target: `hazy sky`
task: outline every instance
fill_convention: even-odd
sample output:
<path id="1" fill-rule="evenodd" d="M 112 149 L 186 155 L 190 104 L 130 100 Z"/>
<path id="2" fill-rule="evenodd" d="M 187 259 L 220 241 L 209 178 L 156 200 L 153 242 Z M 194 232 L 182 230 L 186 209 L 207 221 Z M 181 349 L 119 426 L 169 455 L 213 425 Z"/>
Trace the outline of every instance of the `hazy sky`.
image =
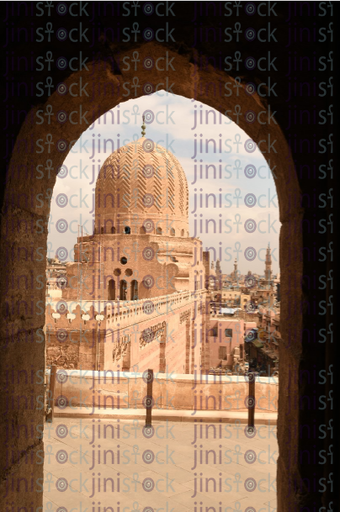
<path id="1" fill-rule="evenodd" d="M 264 274 L 265 249 L 270 242 L 274 274 L 279 271 L 278 250 L 280 224 L 275 183 L 264 157 L 244 131 L 229 119 L 202 103 L 165 92 L 165 91 L 122 103 L 92 124 L 73 147 L 66 159 L 58 176 L 53 193 L 48 241 L 49 256 L 54 257 L 57 251 L 64 259 L 66 252 L 58 248 L 65 248 L 68 253 L 67 261 L 73 260 L 73 247 L 76 241 L 78 224 L 84 225 L 84 234 L 92 234 L 93 230 L 95 181 L 100 167 L 114 149 L 141 136 L 142 114 L 147 110 L 146 137 L 167 148 L 177 157 L 187 176 L 190 198 L 189 216 L 190 236 L 200 236 L 204 249 L 215 247 L 217 258 L 221 256 L 222 272 L 232 273 L 234 259 L 238 257 L 238 267 L 242 274 L 249 271 Z M 205 168 L 209 165 L 214 165 L 216 169 L 215 179 L 212 166 L 207 177 Z M 203 165 L 203 177 L 200 177 L 200 165 Z M 212 221 L 205 224 L 211 219 L 215 220 L 216 232 Z M 202 152 L 200 152 L 200 141 L 203 141 Z M 197 177 L 195 183 L 195 165 L 197 170 Z M 248 140 L 246 147 L 254 152 L 247 152 L 245 146 Z M 199 220 L 203 220 L 201 232 Z M 95 153 L 93 156 L 93 143 L 95 143 Z M 199 206 L 202 194 L 202 208 Z M 104 140 L 107 148 L 104 153 Z M 195 140 L 197 153 L 195 157 Z"/>

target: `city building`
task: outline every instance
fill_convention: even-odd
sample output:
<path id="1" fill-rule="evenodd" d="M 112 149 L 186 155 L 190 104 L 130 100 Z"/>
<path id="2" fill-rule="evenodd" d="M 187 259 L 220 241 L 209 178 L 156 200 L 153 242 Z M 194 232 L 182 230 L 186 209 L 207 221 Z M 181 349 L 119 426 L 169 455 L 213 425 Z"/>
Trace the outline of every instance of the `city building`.
<path id="1" fill-rule="evenodd" d="M 150 368 L 157 372 L 193 373 L 195 368 L 205 373 L 209 367 L 209 345 L 205 341 L 210 307 L 206 307 L 209 286 L 215 287 L 214 270 L 208 275 L 210 256 L 202 251 L 202 242 L 197 238 L 190 238 L 188 218 L 188 186 L 184 170 L 173 154 L 146 138 L 143 124 L 142 138 L 113 152 L 105 161 L 98 176 L 95 192 L 95 214 L 93 235 L 84 236 L 81 230 L 74 248 L 75 261 L 63 264 L 63 275 L 51 274 L 46 308 L 47 364 L 54 363 L 61 367 L 103 370 L 134 370 L 143 371 Z"/>

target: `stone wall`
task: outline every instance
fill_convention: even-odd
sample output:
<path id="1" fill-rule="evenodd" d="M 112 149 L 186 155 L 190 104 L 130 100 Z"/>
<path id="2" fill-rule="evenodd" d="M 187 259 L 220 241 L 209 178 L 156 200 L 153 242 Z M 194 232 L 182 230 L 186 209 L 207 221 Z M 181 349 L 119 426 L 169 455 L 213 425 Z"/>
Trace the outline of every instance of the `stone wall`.
<path id="1" fill-rule="evenodd" d="M 74 263 L 66 263 L 66 285 L 63 289 L 62 295 L 64 300 L 107 300 L 114 299 L 131 300 L 136 293 L 131 284 L 137 280 L 137 297 L 141 299 L 148 298 L 155 298 L 178 291 L 195 289 L 195 282 L 201 271 L 204 277 L 204 269 L 202 249 L 202 241 L 194 238 L 184 238 L 152 234 L 97 234 L 90 237 L 78 238 L 75 247 Z M 127 284 L 126 299 L 121 298 L 120 286 L 123 280 Z M 203 276 L 198 288 L 203 288 L 206 284 Z M 148 279 L 152 273 L 152 278 L 149 284 Z M 123 257 L 128 261 L 121 263 Z M 114 286 L 114 293 L 110 287 Z"/>
<path id="2" fill-rule="evenodd" d="M 246 399 L 248 395 L 249 384 L 243 376 L 228 376 L 188 375 L 169 373 L 163 374 L 154 371 L 153 394 L 156 409 L 227 411 L 234 412 L 247 412 Z M 144 409 L 143 400 L 147 393 L 147 385 L 143 377 L 143 373 L 123 372 L 87 372 L 76 370 L 58 370 L 57 375 L 55 393 L 55 411 L 63 410 L 66 403 L 70 408 L 87 407 L 90 414 L 93 406 L 103 410 L 108 410 L 132 408 Z M 277 378 L 257 377 L 255 386 L 256 412 L 278 412 L 278 387 L 279 383 Z"/>
<path id="3" fill-rule="evenodd" d="M 56 364 L 58 368 L 72 369 L 127 370 L 143 371 L 149 367 L 157 371 L 174 371 L 182 373 L 194 372 L 195 369 L 207 369 L 209 362 L 208 349 L 204 347 L 205 327 L 205 311 L 206 289 L 195 292 L 184 292 L 156 298 L 152 301 L 145 299 L 133 301 L 85 301 L 81 302 L 60 300 L 46 306 L 46 364 Z"/>

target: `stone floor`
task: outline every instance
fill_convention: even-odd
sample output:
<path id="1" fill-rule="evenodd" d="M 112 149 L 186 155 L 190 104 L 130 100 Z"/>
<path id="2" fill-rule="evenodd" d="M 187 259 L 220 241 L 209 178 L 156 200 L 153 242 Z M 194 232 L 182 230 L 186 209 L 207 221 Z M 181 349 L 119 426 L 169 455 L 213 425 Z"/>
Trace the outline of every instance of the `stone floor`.
<path id="1" fill-rule="evenodd" d="M 144 429 L 144 421 L 139 420 L 55 418 L 52 424 L 46 424 L 44 437 L 45 455 L 44 512 L 185 512 L 242 512 L 246 511 L 271 512 L 276 511 L 276 475 L 277 449 L 276 426 L 257 425 L 255 433 L 247 433 L 245 425 L 237 421 L 233 424 L 223 423 L 154 421 L 152 429 Z"/>

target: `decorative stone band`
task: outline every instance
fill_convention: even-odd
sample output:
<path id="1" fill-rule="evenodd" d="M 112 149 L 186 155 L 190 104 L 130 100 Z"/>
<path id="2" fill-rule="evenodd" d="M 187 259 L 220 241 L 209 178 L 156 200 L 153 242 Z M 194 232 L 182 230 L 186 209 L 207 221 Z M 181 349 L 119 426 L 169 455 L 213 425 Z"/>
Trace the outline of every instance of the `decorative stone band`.
<path id="1" fill-rule="evenodd" d="M 166 328 L 167 324 L 164 320 L 162 323 L 155 324 L 155 325 L 149 328 L 145 329 L 142 333 L 140 337 L 139 344 L 140 342 L 140 348 L 144 348 L 147 344 L 157 339 L 159 343 L 164 343 L 166 339 Z"/>
<path id="2" fill-rule="evenodd" d="M 182 312 L 180 315 L 180 324 L 182 324 L 184 322 L 188 319 L 190 319 L 190 314 L 191 314 L 190 310 L 189 310 Z"/>
<path id="3" fill-rule="evenodd" d="M 114 362 L 119 360 L 127 354 L 128 344 L 131 340 L 130 335 L 126 335 L 120 337 L 113 350 L 112 357 L 112 358 Z"/>

